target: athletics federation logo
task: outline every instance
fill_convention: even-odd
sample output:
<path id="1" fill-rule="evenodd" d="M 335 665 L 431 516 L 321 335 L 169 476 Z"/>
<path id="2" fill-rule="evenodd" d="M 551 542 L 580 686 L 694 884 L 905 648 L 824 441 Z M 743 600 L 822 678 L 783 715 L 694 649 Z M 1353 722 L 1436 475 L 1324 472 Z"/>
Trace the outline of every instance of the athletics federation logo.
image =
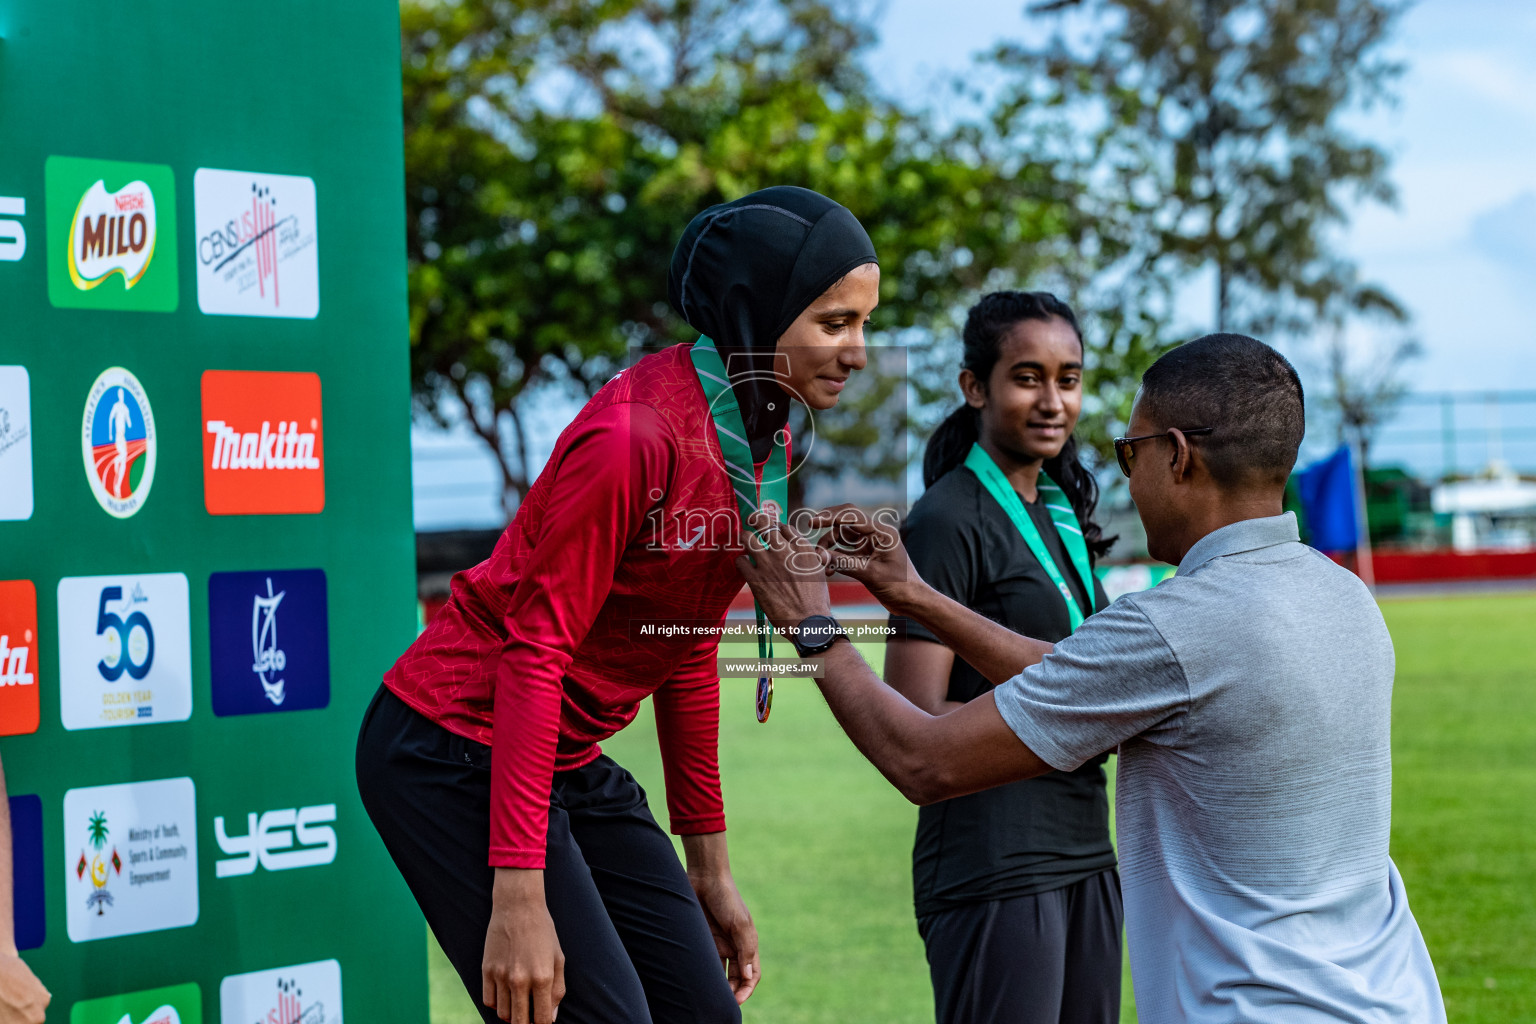
<path id="1" fill-rule="evenodd" d="M 175 233 L 174 176 L 169 166 L 53 156 L 45 164 L 49 253 L 48 265 L 50 302 L 57 307 L 173 312 L 178 303 Z"/>
<path id="2" fill-rule="evenodd" d="M 82 451 L 86 473 L 94 496 L 103 509 L 116 518 L 127 518 L 138 512 L 147 498 L 153 482 L 156 463 L 156 439 L 153 413 L 146 393 L 136 377 L 123 367 L 111 367 L 97 377 L 88 394 L 82 424 Z"/>
<path id="3" fill-rule="evenodd" d="M 205 505 L 210 515 L 318 513 L 324 509 L 324 460 L 320 377 L 313 373 L 208 371 L 202 375 L 202 393 Z"/>
<path id="4" fill-rule="evenodd" d="M 37 680 L 39 675 L 37 654 L 38 638 L 35 588 L 30 580 L 0 580 L 0 735 L 17 735 L 37 732 L 40 716 Z"/>
<path id="5" fill-rule="evenodd" d="M 0 520 L 24 520 L 31 517 L 33 510 L 33 474 L 31 449 L 30 398 L 29 375 L 24 366 L 0 366 Z"/>
<path id="6" fill-rule="evenodd" d="M 206 314 L 312 318 L 319 312 L 319 291 L 315 185 L 309 177 L 231 171 L 201 168 L 194 175 L 195 217 L 197 233 L 198 307 Z"/>
<path id="7" fill-rule="evenodd" d="M 216 715 L 222 716 L 324 708 L 329 703 L 329 665 L 326 578 L 322 569 L 212 573 L 208 579 L 212 705 Z"/>

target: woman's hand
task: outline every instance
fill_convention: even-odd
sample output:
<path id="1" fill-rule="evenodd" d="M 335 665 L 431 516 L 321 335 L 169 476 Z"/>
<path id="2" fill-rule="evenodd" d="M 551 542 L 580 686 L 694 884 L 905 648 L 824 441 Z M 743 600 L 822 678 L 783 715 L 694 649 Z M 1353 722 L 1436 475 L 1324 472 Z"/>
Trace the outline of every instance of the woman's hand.
<path id="1" fill-rule="evenodd" d="M 33 973 L 25 962 L 13 950 L 0 955 L 0 1024 L 44 1024 L 45 1011 L 51 1000 L 51 995 Z"/>
<path id="2" fill-rule="evenodd" d="M 755 925 L 737 889 L 729 868 L 725 834 L 721 833 L 683 836 L 689 880 L 699 900 L 737 1003 L 742 1004 L 750 997 L 760 978 L 758 940 Z"/>
<path id="3" fill-rule="evenodd" d="M 559 1003 L 565 994 L 564 958 L 545 900 L 542 870 L 499 868 L 494 873 L 492 915 L 486 938 L 482 969 L 484 1005 L 495 1008 L 498 1017 L 513 1024 L 553 1024 Z"/>

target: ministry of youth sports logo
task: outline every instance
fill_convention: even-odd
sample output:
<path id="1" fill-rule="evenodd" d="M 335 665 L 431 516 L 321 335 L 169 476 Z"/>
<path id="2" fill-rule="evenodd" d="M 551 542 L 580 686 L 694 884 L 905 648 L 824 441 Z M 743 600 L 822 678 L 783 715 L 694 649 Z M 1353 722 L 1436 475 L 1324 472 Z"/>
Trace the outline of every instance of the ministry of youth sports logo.
<path id="1" fill-rule="evenodd" d="M 92 492 L 103 509 L 116 518 L 127 518 L 138 512 L 147 498 L 153 482 L 156 460 L 156 439 L 153 413 L 146 393 L 136 377 L 123 367 L 111 367 L 96 378 L 87 397 L 82 424 L 82 451 L 85 470 Z"/>

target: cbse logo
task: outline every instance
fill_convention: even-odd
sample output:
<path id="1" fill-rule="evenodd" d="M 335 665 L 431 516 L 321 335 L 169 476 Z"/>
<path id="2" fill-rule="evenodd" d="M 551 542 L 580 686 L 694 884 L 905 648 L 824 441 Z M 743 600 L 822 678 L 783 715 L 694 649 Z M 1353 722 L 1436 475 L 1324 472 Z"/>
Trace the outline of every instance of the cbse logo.
<path id="1" fill-rule="evenodd" d="M 328 621 L 325 572 L 319 569 L 212 573 L 208 581 L 212 706 L 216 715 L 226 716 L 324 708 L 329 702 Z"/>
<path id="2" fill-rule="evenodd" d="M 333 959 L 224 977 L 220 985 L 220 1020 L 226 1022 L 297 1022 L 301 1024 L 342 1024 L 341 968 L 338 961 Z"/>

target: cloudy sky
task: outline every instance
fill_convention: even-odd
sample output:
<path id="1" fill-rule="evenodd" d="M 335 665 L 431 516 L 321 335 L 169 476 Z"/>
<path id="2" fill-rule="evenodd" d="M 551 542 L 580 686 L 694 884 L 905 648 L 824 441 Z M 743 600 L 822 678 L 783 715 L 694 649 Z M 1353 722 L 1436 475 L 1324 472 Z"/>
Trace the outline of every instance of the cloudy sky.
<path id="1" fill-rule="evenodd" d="M 1384 145 L 1395 157 L 1392 174 L 1401 195 L 1396 208 L 1366 207 L 1357 211 L 1344 239 L 1347 251 L 1359 261 L 1364 279 L 1383 282 L 1409 309 L 1426 354 L 1407 368 L 1408 380 L 1420 391 L 1536 390 L 1536 5 L 1498 0 L 1422 0 L 1401 22 L 1393 50 L 1408 63 L 1396 106 L 1355 120 L 1358 130 Z M 933 83 L 969 67 L 973 55 L 1003 39 L 1028 34 L 1023 0 L 887 0 L 871 67 L 886 86 L 909 100 L 933 95 Z M 417 432 L 417 528 L 498 524 L 491 464 L 470 442 Z M 1505 403 L 1498 413 L 1504 443 L 1495 450 L 1480 430 L 1493 422 L 1482 403 L 1458 406 L 1458 424 L 1467 430 L 1456 452 L 1461 469 L 1476 468 L 1496 453 L 1527 472 L 1536 471 L 1536 404 Z M 1440 422 L 1438 409 L 1416 406 L 1383 438 L 1382 453 L 1427 475 L 1439 473 L 1443 449 L 1431 439 Z M 552 404 L 546 417 L 551 440 L 570 413 Z"/>

